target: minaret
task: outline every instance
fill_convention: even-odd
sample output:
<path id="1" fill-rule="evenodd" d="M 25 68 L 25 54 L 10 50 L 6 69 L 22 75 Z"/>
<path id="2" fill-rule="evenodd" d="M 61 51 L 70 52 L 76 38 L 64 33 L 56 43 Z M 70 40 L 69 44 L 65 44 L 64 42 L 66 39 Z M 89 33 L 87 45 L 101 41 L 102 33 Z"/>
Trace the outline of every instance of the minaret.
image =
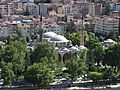
<path id="1" fill-rule="evenodd" d="M 84 30 L 83 21 L 83 17 L 84 17 L 82 12 L 82 27 L 80 31 L 80 37 L 81 35 L 80 40 L 80 46 L 84 46 Z"/>
<path id="2" fill-rule="evenodd" d="M 39 39 L 41 43 L 42 40 L 42 32 L 43 34 L 42 25 L 42 14 L 41 12 L 40 16 L 39 29 L 38 33 L 39 35 Z"/>
<path id="3" fill-rule="evenodd" d="M 86 49 L 86 47 L 84 47 L 84 11 L 83 13 L 84 9 L 84 2 L 83 0 L 82 13 L 82 26 L 80 32 L 80 49 L 83 50 L 81 49 Z"/>
<path id="4" fill-rule="evenodd" d="M 83 1 L 82 12 L 82 26 L 80 32 L 80 46 L 84 46 L 84 27 L 83 24 L 84 26 L 83 21 L 84 14 L 83 16 L 84 11 L 83 13 L 84 7 L 84 3 Z"/>
<path id="5" fill-rule="evenodd" d="M 40 22 L 39 27 L 42 28 L 42 12 L 40 15 Z"/>

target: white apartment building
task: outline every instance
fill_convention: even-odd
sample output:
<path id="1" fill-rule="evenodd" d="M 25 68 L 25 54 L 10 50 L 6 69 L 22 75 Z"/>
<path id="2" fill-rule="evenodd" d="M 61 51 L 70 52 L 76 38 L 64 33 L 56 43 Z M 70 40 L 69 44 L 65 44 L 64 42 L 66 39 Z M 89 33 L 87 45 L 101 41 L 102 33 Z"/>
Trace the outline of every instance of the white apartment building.
<path id="1" fill-rule="evenodd" d="M 107 35 L 111 32 L 115 32 L 113 33 L 118 34 L 119 26 L 119 20 L 117 19 L 106 16 L 102 16 L 104 17 L 96 17 L 95 30 L 96 33 L 104 34 L 108 34 Z"/>
<path id="2" fill-rule="evenodd" d="M 43 28 L 43 33 L 48 32 L 53 32 L 57 34 L 62 35 L 64 33 L 61 26 L 60 26 L 56 24 L 47 24 L 49 25 L 44 25 Z"/>

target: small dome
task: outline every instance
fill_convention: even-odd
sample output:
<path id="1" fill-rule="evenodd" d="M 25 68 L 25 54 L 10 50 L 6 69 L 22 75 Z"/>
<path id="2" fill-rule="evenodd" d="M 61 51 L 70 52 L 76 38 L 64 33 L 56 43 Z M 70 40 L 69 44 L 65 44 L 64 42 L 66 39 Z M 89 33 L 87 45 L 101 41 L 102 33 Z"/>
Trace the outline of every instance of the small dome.
<path id="1" fill-rule="evenodd" d="M 69 49 L 73 52 L 81 51 L 78 49 L 80 48 L 78 48 L 74 46 L 73 46 Z"/>
<path id="2" fill-rule="evenodd" d="M 43 34 L 43 38 L 52 38 L 56 36 L 57 36 L 57 34 L 53 32 L 47 32 Z"/>
<path id="3" fill-rule="evenodd" d="M 111 39 L 108 39 L 103 42 L 114 43 L 115 43 L 115 41 Z"/>
<path id="4" fill-rule="evenodd" d="M 67 52 L 71 51 L 67 48 L 64 48 L 61 50 L 65 51 L 69 51 Z"/>
<path id="5" fill-rule="evenodd" d="M 64 36 L 58 35 L 56 36 L 54 36 L 54 37 L 49 40 L 51 41 L 68 41 Z"/>
<path id="6" fill-rule="evenodd" d="M 57 47 L 55 47 L 55 50 L 58 51 L 60 49 Z"/>
<path id="7" fill-rule="evenodd" d="M 62 52 L 66 53 L 71 51 L 69 49 L 65 47 L 66 48 L 62 48 L 59 50 L 59 54 L 60 52 L 64 53 Z"/>

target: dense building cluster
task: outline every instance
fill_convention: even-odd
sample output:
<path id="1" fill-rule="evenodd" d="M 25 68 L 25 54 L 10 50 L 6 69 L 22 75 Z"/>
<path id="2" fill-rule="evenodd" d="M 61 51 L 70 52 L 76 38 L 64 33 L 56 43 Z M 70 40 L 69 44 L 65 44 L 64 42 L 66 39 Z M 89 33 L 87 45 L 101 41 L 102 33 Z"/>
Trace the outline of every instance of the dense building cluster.
<path id="1" fill-rule="evenodd" d="M 52 0 L 48 3 L 36 0 L 1 0 L 0 3 L 0 38 L 5 38 L 9 36 L 9 35 L 16 36 L 18 35 L 18 33 L 22 36 L 29 37 L 30 40 L 33 34 L 34 36 L 39 28 L 40 20 L 39 20 L 41 13 L 43 17 L 42 24 L 43 32 L 54 32 L 58 34 L 63 35 L 66 33 L 65 27 L 66 23 L 73 23 L 79 27 L 82 26 L 82 14 L 85 28 L 85 30 L 92 31 L 103 35 L 107 35 L 112 32 L 113 32 L 118 35 L 119 35 L 120 27 L 119 21 L 120 21 L 119 15 L 120 9 L 120 5 L 118 0 L 94 0 L 94 2 L 90 0 Z"/>

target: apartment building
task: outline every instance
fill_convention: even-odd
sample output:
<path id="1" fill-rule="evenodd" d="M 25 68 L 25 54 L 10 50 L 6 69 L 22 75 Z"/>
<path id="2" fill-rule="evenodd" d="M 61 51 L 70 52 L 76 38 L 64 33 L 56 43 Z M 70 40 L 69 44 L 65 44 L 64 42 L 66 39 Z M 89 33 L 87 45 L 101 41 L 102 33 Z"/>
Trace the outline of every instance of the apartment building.
<path id="1" fill-rule="evenodd" d="M 62 4 L 59 4 L 55 7 L 57 7 L 57 13 L 59 14 L 63 14 L 63 11 Z"/>
<path id="2" fill-rule="evenodd" d="M 64 5 L 63 6 L 63 14 L 69 14 L 71 12 L 72 6 L 70 4 L 66 4 Z"/>
<path id="3" fill-rule="evenodd" d="M 10 29 L 6 24 L 2 24 L 1 26 L 0 24 L 0 38 L 7 38 L 9 36 L 10 32 L 10 30 L 8 29 Z"/>
<path id="4" fill-rule="evenodd" d="M 118 34 L 119 33 L 118 29 L 119 31 L 119 20 L 114 18 L 112 18 L 108 16 L 104 16 L 102 17 L 96 17 L 95 20 L 96 18 L 95 22 L 96 20 L 95 27 L 95 32 L 98 33 L 106 35 L 105 34 L 107 35 L 112 32 L 115 34 Z"/>
<path id="5" fill-rule="evenodd" d="M 35 35 L 36 32 L 37 34 L 37 27 L 35 25 L 31 24 L 23 23 L 21 23 L 17 25 L 18 32 L 17 33 L 17 34 L 21 34 L 20 35 L 25 37 L 29 37 L 29 39 L 33 36 L 31 35 Z"/>
<path id="6" fill-rule="evenodd" d="M 57 4 L 56 7 L 57 7 L 57 11 L 55 11 L 59 14 L 67 14 L 71 13 L 72 7 L 72 5 L 68 4 Z"/>
<path id="7" fill-rule="evenodd" d="M 14 8 L 17 9 L 23 9 L 23 3 L 20 1 L 16 1 L 18 0 L 11 2 L 14 4 Z"/>
<path id="8" fill-rule="evenodd" d="M 98 16 L 102 14 L 102 4 L 98 4 L 92 3 L 90 4 L 89 5 L 89 14 L 93 16 L 98 15 Z"/>
<path id="9" fill-rule="evenodd" d="M 13 15 L 14 13 L 14 7 L 13 3 L 3 3 L 5 4 L 0 4 L 0 13 L 3 15 Z"/>
<path id="10" fill-rule="evenodd" d="M 48 32 L 53 32 L 57 34 L 62 35 L 64 33 L 61 26 L 60 26 L 56 24 L 46 24 L 48 25 L 44 25 L 43 28 L 43 33 Z"/>
<path id="11" fill-rule="evenodd" d="M 33 3 L 27 3 L 26 8 L 26 12 L 27 10 L 29 14 L 32 15 L 39 15 L 39 11 L 38 13 L 39 10 L 38 5 L 37 5 Z"/>
<path id="12" fill-rule="evenodd" d="M 51 4 L 43 3 L 45 4 L 41 3 L 38 5 L 39 10 L 38 8 L 39 12 L 38 10 L 40 16 L 41 12 L 44 17 L 48 16 L 49 9 L 51 6 Z"/>
<path id="13" fill-rule="evenodd" d="M 116 11 L 120 12 L 120 3 L 116 3 Z"/>

